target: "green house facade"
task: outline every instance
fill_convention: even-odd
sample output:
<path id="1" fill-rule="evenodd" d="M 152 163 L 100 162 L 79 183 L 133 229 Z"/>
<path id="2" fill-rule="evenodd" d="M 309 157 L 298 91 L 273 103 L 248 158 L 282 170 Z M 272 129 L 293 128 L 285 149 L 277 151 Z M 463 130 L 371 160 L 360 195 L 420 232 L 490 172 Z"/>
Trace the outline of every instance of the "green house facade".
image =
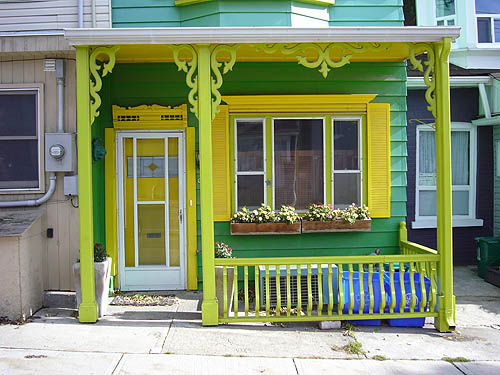
<path id="1" fill-rule="evenodd" d="M 67 29 L 65 38 L 77 49 L 78 137 L 82 287 L 81 321 L 96 321 L 90 252 L 95 242 L 105 243 L 113 259 L 112 271 L 117 289 L 131 290 L 203 289 L 203 324 L 239 321 L 348 319 L 364 313 L 346 300 L 355 290 L 344 281 L 363 276 L 383 289 L 388 277 L 386 294 L 360 318 L 435 317 L 436 327 L 444 332 L 454 326 L 454 300 L 451 281 L 451 208 L 449 156 L 449 112 L 447 54 L 458 29 L 403 28 L 402 4 L 399 0 L 373 1 L 152 1 L 113 1 L 113 30 Z M 427 99 L 435 117 L 438 142 L 438 249 L 434 250 L 406 241 L 406 199 L 406 63 L 407 59 L 429 76 Z M 370 230 L 290 234 L 238 235 L 231 231 L 230 217 L 244 206 L 254 210 L 263 203 L 278 211 L 282 204 L 295 206 L 301 214 L 311 203 L 343 208 L 352 204 L 367 205 L 372 218 Z M 221 267 L 222 280 L 218 286 L 227 291 L 232 285 L 244 295 L 244 311 L 231 310 L 226 293 L 217 299 L 215 266 Z M 397 306 L 394 287 L 396 278 L 412 280 L 413 299 L 408 311 Z M 234 259 L 214 259 L 214 241 L 226 243 L 233 248 Z M 94 157 L 98 139 L 107 150 L 104 160 Z M 269 315 L 273 305 L 278 311 L 286 305 L 287 315 Z M 290 316 L 293 304 L 304 309 L 304 315 Z M 255 306 L 249 299 L 250 289 L 255 289 Z M 313 306 L 328 305 L 327 314 Z M 421 53 L 427 53 L 430 59 L 422 64 Z M 270 290 L 275 290 L 276 301 L 270 302 Z"/>

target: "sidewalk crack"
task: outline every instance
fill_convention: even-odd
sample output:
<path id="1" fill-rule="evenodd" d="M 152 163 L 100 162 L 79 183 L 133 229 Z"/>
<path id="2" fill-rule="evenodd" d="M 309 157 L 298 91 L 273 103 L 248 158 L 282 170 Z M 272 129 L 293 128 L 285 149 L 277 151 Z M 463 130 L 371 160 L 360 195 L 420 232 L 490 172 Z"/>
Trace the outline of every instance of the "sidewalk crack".
<path id="1" fill-rule="evenodd" d="M 121 353 L 120 356 L 119 360 L 116 363 L 116 364 L 113 369 L 110 373 L 112 375 L 118 374 L 119 370 L 118 368 L 120 365 L 123 359 L 124 355 L 124 353 Z M 118 369 L 118 373 L 117 370 L 117 368 Z"/>
<path id="2" fill-rule="evenodd" d="M 296 362 L 296 358 L 292 358 L 293 363 L 296 371 L 297 375 L 299 375 L 299 373 Z"/>

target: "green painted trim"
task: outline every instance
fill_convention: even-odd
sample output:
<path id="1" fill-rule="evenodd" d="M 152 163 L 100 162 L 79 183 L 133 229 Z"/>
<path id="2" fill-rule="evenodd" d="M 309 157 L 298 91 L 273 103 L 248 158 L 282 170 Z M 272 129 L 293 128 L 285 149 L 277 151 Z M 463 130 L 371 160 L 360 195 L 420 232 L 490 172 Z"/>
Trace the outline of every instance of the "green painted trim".
<path id="1" fill-rule="evenodd" d="M 273 184 L 274 180 L 273 169 L 273 141 L 272 116 L 266 114 L 265 126 L 266 144 L 264 152 L 264 155 L 266 159 L 266 179 L 271 181 L 271 183 L 266 185 L 267 205 L 271 206 L 274 204 L 273 199 Z"/>
<path id="2" fill-rule="evenodd" d="M 76 47 L 76 54 L 77 111 L 78 174 L 79 202 L 80 263 L 82 300 L 79 310 L 79 322 L 96 322 L 98 317 L 98 307 L 95 298 L 94 271 L 94 258 L 93 253 L 94 239 L 92 176 L 91 132 L 90 115 L 90 100 L 89 51 L 89 47 Z"/>

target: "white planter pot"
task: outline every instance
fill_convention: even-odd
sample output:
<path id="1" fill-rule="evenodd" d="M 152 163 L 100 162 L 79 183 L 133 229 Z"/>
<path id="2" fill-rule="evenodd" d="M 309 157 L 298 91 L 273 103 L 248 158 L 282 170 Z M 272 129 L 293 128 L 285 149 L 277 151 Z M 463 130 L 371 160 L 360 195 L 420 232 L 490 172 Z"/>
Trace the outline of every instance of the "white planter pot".
<path id="1" fill-rule="evenodd" d="M 99 318 L 106 314 L 108 303 L 108 295 L 110 279 L 111 265 L 112 261 L 109 256 L 106 261 L 94 263 L 95 298 L 99 309 Z M 74 263 L 73 268 L 77 305 L 77 310 L 81 303 L 81 286 L 80 263 Z"/>
<path id="2" fill-rule="evenodd" d="M 215 266 L 216 291 L 216 295 L 218 302 L 218 312 L 220 317 L 223 317 L 224 306 L 224 302 L 223 281 L 223 266 Z M 227 287 L 228 315 L 232 308 L 234 293 L 234 267 L 227 267 Z"/>

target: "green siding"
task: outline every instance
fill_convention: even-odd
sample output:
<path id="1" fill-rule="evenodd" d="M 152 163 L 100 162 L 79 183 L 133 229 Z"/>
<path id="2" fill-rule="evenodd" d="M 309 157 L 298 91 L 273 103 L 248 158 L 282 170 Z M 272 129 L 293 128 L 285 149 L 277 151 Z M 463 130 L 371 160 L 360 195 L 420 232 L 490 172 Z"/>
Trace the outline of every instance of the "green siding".
<path id="1" fill-rule="evenodd" d="M 298 27 L 311 26 L 403 26 L 402 0 L 337 0 L 334 6 L 321 5 L 289 0 L 254 0 L 250 1 L 236 0 L 217 0 L 184 6 L 176 7 L 173 0 L 112 0 L 112 17 L 113 27 L 185 27 L 254 26 L 294 26 Z"/>
<path id="2" fill-rule="evenodd" d="M 387 102 L 391 104 L 391 209 L 392 217 L 388 219 L 374 219 L 371 232 L 363 233 L 327 233 L 296 235 L 258 236 L 230 236 L 229 223 L 215 223 L 215 240 L 227 242 L 233 247 L 235 255 L 239 257 L 271 256 L 338 255 L 356 255 L 369 254 L 379 247 L 386 255 L 397 251 L 399 222 L 405 220 L 406 214 L 406 133 L 405 129 L 406 93 L 405 89 L 406 72 L 404 63 L 353 63 L 331 71 L 327 79 L 323 79 L 318 71 L 302 67 L 294 63 L 237 63 L 231 72 L 225 75 L 221 91 L 223 95 L 282 94 L 334 94 L 365 93 L 378 94 L 375 102 Z M 188 90 L 185 84 L 185 74 L 177 71 L 175 64 L 163 63 L 147 64 L 117 64 L 111 76 L 109 90 L 110 100 L 102 105 L 101 116 L 95 126 L 101 123 L 110 124 L 111 105 L 132 106 L 143 104 L 178 105 L 186 102 Z M 197 119 L 190 113 L 188 126 L 197 126 Z M 201 286 L 201 257 L 198 256 L 198 275 Z M 197 211 L 199 219 L 199 184 L 197 188 Z M 198 220 L 198 245 L 200 248 L 200 224 Z M 94 185 L 98 190 L 98 181 L 94 180 Z"/>

